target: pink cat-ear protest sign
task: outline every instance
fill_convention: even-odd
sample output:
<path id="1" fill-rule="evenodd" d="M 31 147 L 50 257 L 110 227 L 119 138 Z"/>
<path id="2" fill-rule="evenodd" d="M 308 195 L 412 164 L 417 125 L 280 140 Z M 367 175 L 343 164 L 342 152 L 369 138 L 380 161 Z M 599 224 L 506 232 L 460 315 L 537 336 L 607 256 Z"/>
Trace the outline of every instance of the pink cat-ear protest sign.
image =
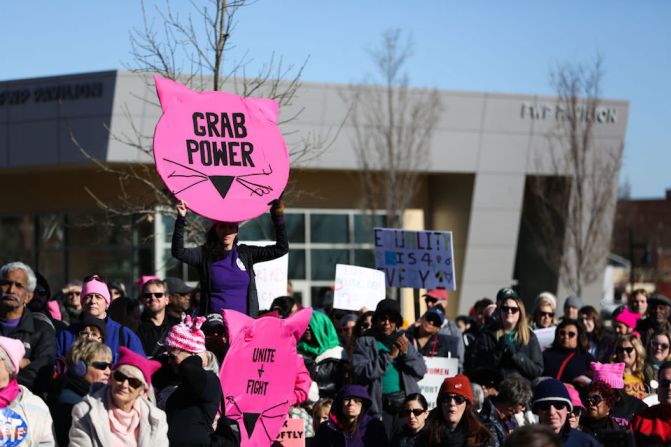
<path id="1" fill-rule="evenodd" d="M 154 137 L 154 157 L 157 171 L 168 188 L 177 198 L 186 202 L 191 210 L 205 217 L 219 221 L 240 222 L 258 217 L 269 209 L 269 202 L 280 197 L 287 183 L 289 175 L 289 158 L 286 144 L 278 127 L 279 105 L 271 99 L 247 98 L 224 92 L 196 92 L 172 80 L 155 77 L 155 83 L 163 113 L 156 126 Z"/>
<path id="2" fill-rule="evenodd" d="M 305 308 L 285 319 L 270 316 L 253 319 L 241 313 L 230 310 L 223 311 L 228 331 L 230 346 L 222 365 L 220 373 L 220 380 L 224 396 L 225 416 L 238 421 L 241 435 L 241 445 L 245 447 L 268 447 L 277 437 L 287 416 L 290 405 L 294 403 L 294 392 L 298 371 L 298 362 L 304 361 L 297 355 L 296 344 L 308 326 L 312 313 L 312 308 Z"/>

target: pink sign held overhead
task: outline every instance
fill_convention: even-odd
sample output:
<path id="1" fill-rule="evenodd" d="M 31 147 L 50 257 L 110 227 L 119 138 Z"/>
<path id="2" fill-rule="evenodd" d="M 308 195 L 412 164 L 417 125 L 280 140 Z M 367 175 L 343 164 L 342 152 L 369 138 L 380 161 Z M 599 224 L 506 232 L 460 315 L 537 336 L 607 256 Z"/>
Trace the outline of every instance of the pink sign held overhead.
<path id="1" fill-rule="evenodd" d="M 270 316 L 253 319 L 241 313 L 230 310 L 223 310 L 229 336 L 230 346 L 222 365 L 220 373 L 220 379 L 223 392 L 226 416 L 239 422 L 241 437 L 241 447 L 266 447 L 271 445 L 277 438 L 285 422 L 290 405 L 295 403 L 295 391 L 299 365 L 303 368 L 303 359 L 297 354 L 296 343 L 307 329 L 312 313 L 311 307 L 299 311 L 285 319 Z"/>
<path id="2" fill-rule="evenodd" d="M 278 127 L 279 105 L 271 99 L 247 98 L 224 92 L 196 92 L 172 80 L 155 77 L 155 83 L 163 113 L 156 126 L 154 137 L 154 157 L 157 171 L 168 188 L 177 198 L 186 202 L 191 210 L 203 216 L 217 221 L 240 222 L 260 216 L 270 208 L 269 202 L 280 197 L 287 183 L 289 175 L 289 158 L 286 144 Z"/>

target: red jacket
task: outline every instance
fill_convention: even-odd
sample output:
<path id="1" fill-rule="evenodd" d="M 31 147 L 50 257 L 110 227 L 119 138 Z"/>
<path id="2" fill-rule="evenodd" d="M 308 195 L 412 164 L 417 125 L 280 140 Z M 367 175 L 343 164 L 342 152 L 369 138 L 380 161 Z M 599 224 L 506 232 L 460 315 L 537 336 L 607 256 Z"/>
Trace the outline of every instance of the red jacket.
<path id="1" fill-rule="evenodd" d="M 658 404 L 642 411 L 633 417 L 629 425 L 629 429 L 635 433 L 638 445 L 661 444 L 667 445 L 671 440 L 671 405 L 662 404 Z"/>

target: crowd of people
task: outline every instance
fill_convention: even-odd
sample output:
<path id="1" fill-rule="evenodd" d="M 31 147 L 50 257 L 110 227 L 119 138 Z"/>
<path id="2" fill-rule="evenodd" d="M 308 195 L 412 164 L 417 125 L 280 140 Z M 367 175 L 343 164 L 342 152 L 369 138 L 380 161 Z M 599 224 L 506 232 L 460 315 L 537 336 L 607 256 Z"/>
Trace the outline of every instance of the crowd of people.
<path id="1" fill-rule="evenodd" d="M 556 296 L 541 292 L 528 315 L 524 301 L 513 288 L 504 287 L 492 299 L 484 298 L 474 303 L 468 315 L 447 319 L 448 291 L 432 289 L 423 296 L 427 311 L 416 321 L 404 321 L 398 300 L 384 299 L 373 308 L 355 312 L 333 309 L 333 291 L 324 292 L 296 349 L 312 383 L 308 392 L 295 393 L 287 417 L 302 419 L 306 444 L 314 446 L 618 446 L 671 446 L 671 299 L 636 289 L 620 307 L 610 312 L 585 305 L 579 296 L 565 298 L 560 319 Z M 12 262 L 0 267 L 0 404 L 5 422 L 0 434 L 5 445 L 132 446 L 238 446 L 240 427 L 225 414 L 221 374 L 236 374 L 221 368 L 230 347 L 225 312 L 232 309 L 256 318 L 287 318 L 302 308 L 290 295 L 276 298 L 268 310 L 260 310 L 252 265 L 283 255 L 288 249 L 281 202 L 272 202 L 271 213 L 277 244 L 258 248 L 238 244 L 236 224 L 215 221 L 203 247 L 184 248 L 187 204 L 180 203 L 173 241 L 173 255 L 201 271 L 201 286 L 193 289 L 178 278 L 141 277 L 134 297 L 127 293 L 124 285 L 94 274 L 53 292 L 45 278 L 23 262 Z M 419 384 L 427 373 L 427 357 L 456 358 L 459 367 L 432 395 Z"/>

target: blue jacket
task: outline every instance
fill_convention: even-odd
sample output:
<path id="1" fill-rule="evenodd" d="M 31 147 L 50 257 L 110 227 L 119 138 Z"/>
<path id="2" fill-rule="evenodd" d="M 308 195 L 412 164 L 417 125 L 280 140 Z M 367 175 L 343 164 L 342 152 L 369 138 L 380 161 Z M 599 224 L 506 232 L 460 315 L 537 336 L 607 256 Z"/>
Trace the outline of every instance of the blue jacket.
<path id="1" fill-rule="evenodd" d="M 566 430 L 566 425 L 559 434 L 562 440 L 562 445 L 565 447 L 602 447 L 602 445 L 594 438 L 588 434 L 578 430 L 572 429 Z"/>
<path id="2" fill-rule="evenodd" d="M 119 347 L 124 346 L 133 351 L 144 356 L 145 354 L 139 337 L 130 329 L 113 320 L 109 317 L 106 317 L 106 331 L 105 344 L 111 349 L 113 356 L 113 363 L 117 363 Z M 69 351 L 71 346 L 77 338 L 80 322 L 73 323 L 65 330 L 60 331 L 57 335 L 57 357 L 65 356 Z"/>

